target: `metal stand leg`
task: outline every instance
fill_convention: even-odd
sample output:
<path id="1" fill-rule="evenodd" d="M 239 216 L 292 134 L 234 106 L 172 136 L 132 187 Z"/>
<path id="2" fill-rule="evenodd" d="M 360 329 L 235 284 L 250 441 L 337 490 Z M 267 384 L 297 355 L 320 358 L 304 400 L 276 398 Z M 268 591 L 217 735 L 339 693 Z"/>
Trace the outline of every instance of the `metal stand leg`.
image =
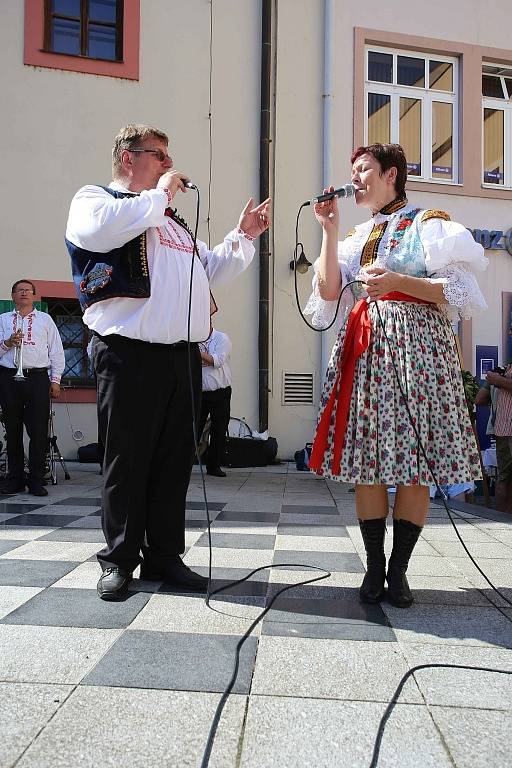
<path id="1" fill-rule="evenodd" d="M 65 480 L 71 479 L 70 478 L 65 462 L 57 443 L 57 439 L 54 433 L 53 420 L 54 413 L 51 407 L 50 408 L 48 427 L 48 456 L 50 475 L 52 485 L 57 485 L 57 462 L 59 462 L 64 473 Z"/>

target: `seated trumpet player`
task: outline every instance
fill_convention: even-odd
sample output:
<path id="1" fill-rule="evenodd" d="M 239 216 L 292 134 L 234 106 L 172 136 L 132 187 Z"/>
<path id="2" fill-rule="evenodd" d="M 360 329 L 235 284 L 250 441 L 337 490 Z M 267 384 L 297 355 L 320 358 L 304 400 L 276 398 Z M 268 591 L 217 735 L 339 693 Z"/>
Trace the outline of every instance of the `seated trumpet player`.
<path id="1" fill-rule="evenodd" d="M 27 279 L 16 281 L 12 287 L 12 298 L 15 306 L 14 310 L 0 315 L 0 405 L 2 409 L 6 431 L 8 464 L 8 477 L 1 493 L 22 493 L 27 485 L 30 494 L 45 497 L 48 493 L 43 483 L 48 436 L 48 421 L 50 398 L 58 398 L 60 394 L 60 380 L 65 364 L 63 345 L 56 325 L 48 314 L 34 308 L 35 285 Z M 24 465 L 23 430 L 24 425 L 29 438 L 29 475 L 25 478 Z"/>

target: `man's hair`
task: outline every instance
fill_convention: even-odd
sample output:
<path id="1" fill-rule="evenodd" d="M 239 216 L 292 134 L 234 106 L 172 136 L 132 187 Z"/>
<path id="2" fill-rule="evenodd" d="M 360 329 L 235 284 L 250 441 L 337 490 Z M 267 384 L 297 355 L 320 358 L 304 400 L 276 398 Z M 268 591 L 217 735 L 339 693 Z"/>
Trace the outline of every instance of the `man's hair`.
<path id="1" fill-rule="evenodd" d="M 36 288 L 35 286 L 30 280 L 26 279 L 20 279 L 14 283 L 11 290 L 11 294 L 14 293 L 19 284 L 25 283 L 31 286 L 33 295 L 36 295 Z"/>
<path id="2" fill-rule="evenodd" d="M 407 160 L 403 148 L 398 144 L 387 144 L 376 143 L 366 146 L 361 146 L 354 150 L 351 157 L 352 164 L 362 155 L 368 153 L 372 155 L 379 163 L 381 167 L 381 175 L 391 167 L 396 167 L 397 173 L 395 184 L 395 189 L 398 196 L 405 195 L 405 187 L 407 179 Z"/>
<path id="3" fill-rule="evenodd" d="M 112 152 L 112 166 L 113 176 L 119 175 L 122 170 L 122 165 L 121 158 L 123 150 L 130 150 L 138 147 L 140 143 L 149 138 L 155 138 L 161 140 L 167 145 L 168 143 L 168 136 L 163 132 L 151 126 L 143 124 L 130 124 L 121 128 L 114 140 Z"/>

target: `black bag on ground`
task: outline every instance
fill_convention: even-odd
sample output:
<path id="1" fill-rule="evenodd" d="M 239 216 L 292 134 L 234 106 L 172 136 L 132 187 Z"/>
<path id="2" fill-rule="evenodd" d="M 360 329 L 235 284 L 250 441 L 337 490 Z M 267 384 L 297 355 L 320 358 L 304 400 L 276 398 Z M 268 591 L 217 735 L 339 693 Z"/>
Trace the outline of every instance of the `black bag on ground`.
<path id="1" fill-rule="evenodd" d="M 87 445 L 79 447 L 77 451 L 77 458 L 80 463 L 100 463 L 99 444 L 97 443 L 92 443 Z"/>
<path id="2" fill-rule="evenodd" d="M 265 466 L 274 462 L 278 449 L 277 439 L 270 437 L 266 440 L 261 440 L 250 437 L 226 437 L 224 453 L 221 463 L 222 466 L 234 468 L 253 467 L 258 467 Z"/>

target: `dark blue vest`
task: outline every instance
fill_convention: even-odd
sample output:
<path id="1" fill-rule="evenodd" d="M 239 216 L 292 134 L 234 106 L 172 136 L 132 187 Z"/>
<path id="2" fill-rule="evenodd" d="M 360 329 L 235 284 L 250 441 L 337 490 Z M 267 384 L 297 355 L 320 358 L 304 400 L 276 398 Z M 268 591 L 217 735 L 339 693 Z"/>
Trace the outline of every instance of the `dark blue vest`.
<path id="1" fill-rule="evenodd" d="M 83 310 L 99 301 L 116 297 L 148 298 L 151 292 L 146 247 L 146 231 L 121 247 L 106 253 L 99 253 L 82 249 L 66 239 L 66 245 L 71 258 L 73 280 L 78 299 Z M 133 193 L 116 191 L 107 187 L 101 187 L 116 199 L 137 195 Z"/>

